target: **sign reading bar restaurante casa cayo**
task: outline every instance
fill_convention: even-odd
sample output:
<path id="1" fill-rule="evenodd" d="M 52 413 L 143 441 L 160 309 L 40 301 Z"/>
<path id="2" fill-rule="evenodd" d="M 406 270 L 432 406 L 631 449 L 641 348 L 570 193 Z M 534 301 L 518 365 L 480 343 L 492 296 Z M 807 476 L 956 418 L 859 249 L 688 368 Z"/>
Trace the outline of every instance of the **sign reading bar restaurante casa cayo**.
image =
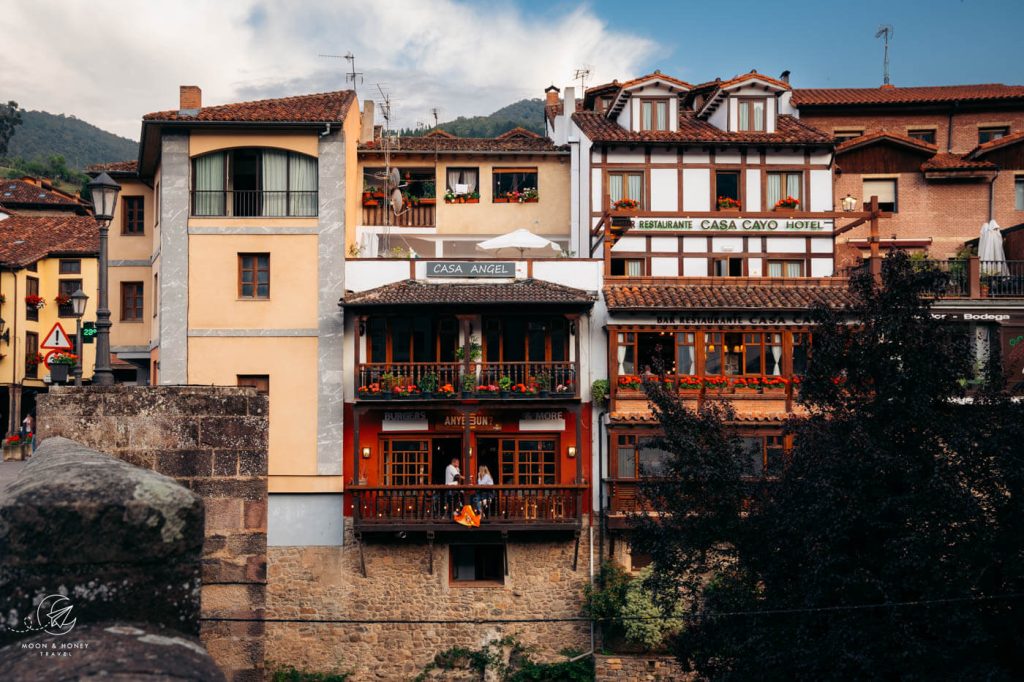
<path id="1" fill-rule="evenodd" d="M 486 277 L 515 278 L 515 262 L 458 262 L 428 261 L 426 271 L 428 278 L 481 278 Z"/>
<path id="2" fill-rule="evenodd" d="M 685 217 L 657 218 L 635 217 L 632 220 L 634 230 L 667 231 L 723 231 L 756 232 L 821 231 L 833 231 L 835 222 L 831 219 L 719 218 L 689 218 Z"/>

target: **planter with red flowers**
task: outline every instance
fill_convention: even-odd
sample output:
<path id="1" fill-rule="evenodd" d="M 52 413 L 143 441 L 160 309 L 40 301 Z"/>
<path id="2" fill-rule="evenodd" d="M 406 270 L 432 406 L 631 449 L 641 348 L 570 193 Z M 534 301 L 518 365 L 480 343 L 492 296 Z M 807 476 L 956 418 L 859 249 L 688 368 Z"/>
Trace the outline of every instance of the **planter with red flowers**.
<path id="1" fill-rule="evenodd" d="M 775 203 L 774 210 L 777 212 L 794 212 L 799 208 L 800 202 L 798 199 L 791 196 L 786 196 Z"/>
<path id="2" fill-rule="evenodd" d="M 75 354 L 67 352 L 60 352 L 53 355 L 48 362 L 50 368 L 51 380 L 54 382 L 65 382 L 68 378 L 70 369 L 76 365 L 79 357 Z"/>
<path id="3" fill-rule="evenodd" d="M 639 201 L 629 198 L 624 198 L 617 201 L 612 204 L 612 209 L 618 211 L 635 211 L 639 209 Z"/>
<path id="4" fill-rule="evenodd" d="M 717 207 L 720 212 L 731 212 L 738 213 L 741 207 L 739 201 L 733 198 L 725 196 L 719 196 L 717 199 Z"/>
<path id="5" fill-rule="evenodd" d="M 45 307 L 45 300 L 43 297 L 36 295 L 30 295 L 25 295 L 25 302 L 28 307 L 38 310 Z"/>

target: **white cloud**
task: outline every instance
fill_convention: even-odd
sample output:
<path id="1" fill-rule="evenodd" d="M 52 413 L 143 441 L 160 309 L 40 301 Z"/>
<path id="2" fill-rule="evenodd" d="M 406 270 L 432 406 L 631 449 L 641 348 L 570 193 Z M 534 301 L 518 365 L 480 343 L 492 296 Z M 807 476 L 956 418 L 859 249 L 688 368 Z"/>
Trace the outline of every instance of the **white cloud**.
<path id="1" fill-rule="evenodd" d="M 318 53 L 355 53 L 357 70 L 365 73 L 358 95 L 378 99 L 376 83 L 385 84 L 393 99 L 396 126 L 428 120 L 431 107 L 440 107 L 442 119 L 487 113 L 524 97 L 541 97 L 546 84 L 570 85 L 574 69 L 586 63 L 593 69 L 589 84 L 635 76 L 657 47 L 653 41 L 612 29 L 587 7 L 532 16 L 513 6 L 448 0 L 392 0 L 373 2 L 314 0 L 300 4 L 279 0 L 138 2 L 37 0 L 8 4 L 0 14 L 0 35 L 5 36 L 5 66 L 0 77 L 0 99 L 15 99 L 22 107 L 70 114 L 122 135 L 136 139 L 142 114 L 177 107 L 177 87 L 183 83 L 201 86 L 205 105 L 346 88 L 347 61 L 318 58 Z"/>

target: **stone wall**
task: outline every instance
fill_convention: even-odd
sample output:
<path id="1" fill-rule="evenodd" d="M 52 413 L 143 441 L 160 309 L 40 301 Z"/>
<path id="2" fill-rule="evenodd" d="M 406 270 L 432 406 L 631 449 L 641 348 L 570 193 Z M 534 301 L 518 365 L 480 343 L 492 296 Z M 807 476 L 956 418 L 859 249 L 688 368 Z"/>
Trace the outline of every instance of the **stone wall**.
<path id="1" fill-rule="evenodd" d="M 37 401 L 37 437 L 63 436 L 104 451 L 130 463 L 168 475 L 203 497 L 206 509 L 205 534 L 202 564 L 202 641 L 230 681 L 263 679 L 263 624 L 259 622 L 223 622 L 213 618 L 262 619 L 266 595 L 267 441 L 268 415 L 267 398 L 251 389 L 179 386 L 144 387 L 118 386 L 81 388 L 54 387 Z"/>
<path id="2" fill-rule="evenodd" d="M 678 682 L 695 679 L 691 673 L 684 673 L 675 657 L 660 655 L 595 655 L 595 682 Z"/>
<path id="3" fill-rule="evenodd" d="M 487 622 L 496 620 L 580 618 L 583 590 L 589 579 L 590 546 L 586 527 L 580 539 L 577 572 L 572 567 L 575 540 L 570 533 L 554 537 L 535 534 L 529 540 L 511 533 L 508 544 L 509 573 L 503 585 L 482 587 L 455 586 L 449 582 L 449 537 L 439 537 L 433 546 L 433 575 L 430 571 L 430 545 L 422 538 L 364 540 L 362 549 L 368 577 L 362 577 L 359 548 L 348 531 L 343 547 L 271 547 L 269 551 L 267 608 L 268 618 L 351 621 L 343 623 L 267 623 L 268 666 L 282 662 L 307 671 L 353 672 L 353 680 L 410 680 L 438 653 L 455 645 L 476 649 L 510 634 L 536 649 L 532 655 L 538 660 L 557 660 L 561 649 L 572 648 L 582 653 L 590 648 L 590 622 Z M 364 623 L 369 620 L 460 620 L 464 623 Z"/>

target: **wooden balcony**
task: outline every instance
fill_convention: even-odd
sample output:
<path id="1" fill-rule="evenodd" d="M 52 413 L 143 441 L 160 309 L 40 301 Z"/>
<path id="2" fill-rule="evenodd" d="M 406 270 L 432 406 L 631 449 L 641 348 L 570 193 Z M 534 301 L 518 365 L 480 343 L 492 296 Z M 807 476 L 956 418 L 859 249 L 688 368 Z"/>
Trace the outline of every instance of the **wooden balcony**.
<path id="1" fill-rule="evenodd" d="M 482 514 L 480 529 L 570 531 L 579 528 L 584 510 L 584 485 L 543 485 L 527 486 L 505 485 L 484 486 L 464 485 L 455 486 L 426 485 L 420 486 L 385 487 L 355 486 L 347 488 L 352 495 L 354 528 L 358 531 L 407 531 L 411 530 L 472 532 L 479 529 L 466 527 L 454 522 L 453 517 L 466 503 L 479 508 Z"/>
<path id="2" fill-rule="evenodd" d="M 398 227 L 432 227 L 436 226 L 435 217 L 435 203 L 420 203 L 403 207 L 402 212 L 396 216 L 389 203 L 378 204 L 374 202 L 372 205 L 364 203 L 362 207 L 362 224 L 368 226 L 381 226 L 388 225 Z"/>
<path id="3" fill-rule="evenodd" d="M 398 400 L 405 401 L 443 400 L 579 400 L 578 367 L 577 362 L 503 362 L 367 363 L 359 364 L 356 369 L 356 399 L 363 402 Z M 499 384 L 504 377 L 511 383 L 508 390 L 502 391 Z"/>

